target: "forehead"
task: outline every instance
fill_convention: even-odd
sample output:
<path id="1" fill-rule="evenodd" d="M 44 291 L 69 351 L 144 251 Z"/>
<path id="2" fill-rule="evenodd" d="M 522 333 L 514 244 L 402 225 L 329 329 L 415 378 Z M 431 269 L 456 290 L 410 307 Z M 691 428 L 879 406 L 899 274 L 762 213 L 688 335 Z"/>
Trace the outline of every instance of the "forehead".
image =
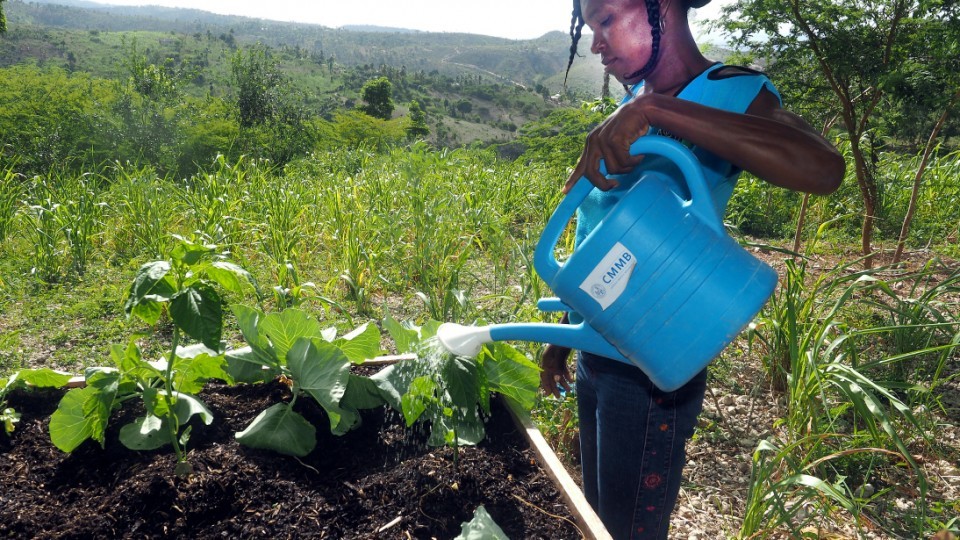
<path id="1" fill-rule="evenodd" d="M 644 0 L 580 0 L 581 13 L 586 20 L 598 13 L 610 11 L 622 11 L 634 9 L 642 9 L 645 5 Z"/>

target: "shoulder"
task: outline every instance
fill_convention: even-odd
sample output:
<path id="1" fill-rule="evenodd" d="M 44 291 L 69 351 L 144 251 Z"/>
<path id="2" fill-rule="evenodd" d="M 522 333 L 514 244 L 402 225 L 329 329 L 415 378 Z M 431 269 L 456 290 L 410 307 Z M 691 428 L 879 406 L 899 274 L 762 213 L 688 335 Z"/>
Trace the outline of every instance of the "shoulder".
<path id="1" fill-rule="evenodd" d="M 705 77 L 701 78 L 702 90 L 701 95 L 702 103 L 709 106 L 738 113 L 744 113 L 759 99 L 766 100 L 767 96 L 772 97 L 779 107 L 780 101 L 780 95 L 776 88 L 767 76 L 761 72 L 750 68 L 740 66 L 719 64 L 707 72 Z"/>
<path id="2" fill-rule="evenodd" d="M 712 80 L 722 80 L 737 77 L 742 77 L 746 76 L 751 77 L 766 77 L 763 72 L 747 67 L 735 65 L 721 65 L 721 66 L 713 70 L 708 73 L 708 78 Z"/>

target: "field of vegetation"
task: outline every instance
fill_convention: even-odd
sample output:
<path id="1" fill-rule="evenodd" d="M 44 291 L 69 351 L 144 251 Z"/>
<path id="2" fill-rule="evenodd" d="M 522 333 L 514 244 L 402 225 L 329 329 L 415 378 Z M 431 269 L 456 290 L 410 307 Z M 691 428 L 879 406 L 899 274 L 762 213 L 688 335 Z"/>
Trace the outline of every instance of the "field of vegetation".
<path id="1" fill-rule="evenodd" d="M 553 103 L 537 92 L 481 78 L 405 71 L 400 67 L 345 65 L 326 57 L 311 64 L 313 86 L 298 83 L 286 49 L 233 43 L 210 65 L 157 53 L 166 36 L 136 32 L 65 32 L 55 66 L 38 60 L 0 68 L 0 416 L 8 433 L 16 429 L 16 411 L 5 409 L 4 396 L 43 368 L 69 373 L 168 354 L 180 344 L 203 344 L 214 353 L 256 346 L 254 316 L 281 318 L 304 312 L 339 337 L 364 327 L 363 351 L 388 354 L 407 351 L 410 328 L 432 328 L 437 321 L 471 323 L 550 320 L 535 308 L 537 298 L 552 295 L 532 268 L 532 252 L 588 130 L 609 111 L 609 100 L 574 106 Z M 849 162 L 844 185 L 832 196 L 806 199 L 745 175 L 733 196 L 726 219 L 730 233 L 780 272 L 779 288 L 748 331 L 711 366 L 711 394 L 692 448 L 699 468 L 740 470 L 738 485 L 694 474 L 684 493 L 703 493 L 674 516 L 686 532 L 742 538 L 810 537 L 925 538 L 941 530 L 960 532 L 960 380 L 960 160 L 953 100 L 922 102 L 888 91 L 866 110 L 858 101 L 824 110 L 830 90 L 818 77 L 805 89 L 783 87 L 812 122 L 819 121 Z M 543 431 L 575 471 L 575 395 L 563 400 L 539 397 L 532 410 Z M 112 51 L 98 73 L 59 65 L 80 41 Z M 225 43 L 231 38 L 202 34 L 169 37 L 181 43 Z M 506 353 L 536 361 L 541 346 L 518 342 Z M 450 127 L 456 118 L 484 132 L 467 140 Z M 10 48 L 13 32 L 63 32 L 43 27 L 20 27 L 0 37 L 0 46 Z M 780 74 L 796 74 L 802 62 L 781 52 Z M 856 131 L 836 119 L 847 113 L 872 128 Z M 156 373 L 160 396 L 175 394 L 161 370 Z M 906 76 L 897 82 L 909 90 L 931 81 Z M 275 374 L 291 375 L 280 359 Z M 572 250 L 572 234 L 559 247 Z M 176 434 L 168 442 L 181 453 Z M 724 457 L 707 449 L 729 449 Z"/>

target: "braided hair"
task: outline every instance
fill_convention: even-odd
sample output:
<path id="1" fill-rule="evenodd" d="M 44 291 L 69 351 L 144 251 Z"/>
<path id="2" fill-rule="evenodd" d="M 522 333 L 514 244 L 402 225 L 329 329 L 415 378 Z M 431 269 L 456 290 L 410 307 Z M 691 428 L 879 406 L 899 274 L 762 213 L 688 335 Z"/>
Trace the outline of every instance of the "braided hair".
<path id="1" fill-rule="evenodd" d="M 661 17 L 659 0 L 644 0 L 646 5 L 648 20 L 651 29 L 652 47 L 651 54 L 646 64 L 636 72 L 629 74 L 626 78 L 644 77 L 650 73 L 659 61 L 661 31 Z M 585 24 L 579 0 L 573 0 L 573 8 L 569 32 L 571 39 L 570 52 L 564 80 L 565 84 L 574 60 L 578 53 L 578 44 L 582 34 L 582 29 Z M 685 0 L 684 4 L 687 9 L 703 7 L 712 0 Z"/>

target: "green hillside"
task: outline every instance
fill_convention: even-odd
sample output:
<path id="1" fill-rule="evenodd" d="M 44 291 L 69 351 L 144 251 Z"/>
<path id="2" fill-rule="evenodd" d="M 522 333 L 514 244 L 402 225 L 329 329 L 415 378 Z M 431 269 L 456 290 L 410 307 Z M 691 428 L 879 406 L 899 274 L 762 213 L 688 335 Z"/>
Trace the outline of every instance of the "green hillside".
<path id="1" fill-rule="evenodd" d="M 235 99 L 231 67 L 238 53 L 263 46 L 273 67 L 287 79 L 289 91 L 294 93 L 307 114 L 331 120 L 336 113 L 356 107 L 364 82 L 385 75 L 393 85 L 394 117 L 404 116 L 411 101 L 417 101 L 426 113 L 433 143 L 439 146 L 457 146 L 474 142 L 497 143 L 513 139 L 519 126 L 545 118 L 554 108 L 596 98 L 602 82 L 602 65 L 591 55 L 578 59 L 564 88 L 563 81 L 570 37 L 556 31 L 534 40 L 513 40 L 468 34 L 423 32 L 386 28 L 334 29 L 318 25 L 277 22 L 208 13 L 197 10 L 154 7 L 121 7 L 63 0 L 73 5 L 45 2 L 7 1 L 8 32 L 0 37 L 0 68 L 28 64 L 44 69 L 60 68 L 74 74 L 86 73 L 95 78 L 125 82 L 130 76 L 132 58 L 138 56 L 178 81 L 178 90 L 195 98 Z"/>

